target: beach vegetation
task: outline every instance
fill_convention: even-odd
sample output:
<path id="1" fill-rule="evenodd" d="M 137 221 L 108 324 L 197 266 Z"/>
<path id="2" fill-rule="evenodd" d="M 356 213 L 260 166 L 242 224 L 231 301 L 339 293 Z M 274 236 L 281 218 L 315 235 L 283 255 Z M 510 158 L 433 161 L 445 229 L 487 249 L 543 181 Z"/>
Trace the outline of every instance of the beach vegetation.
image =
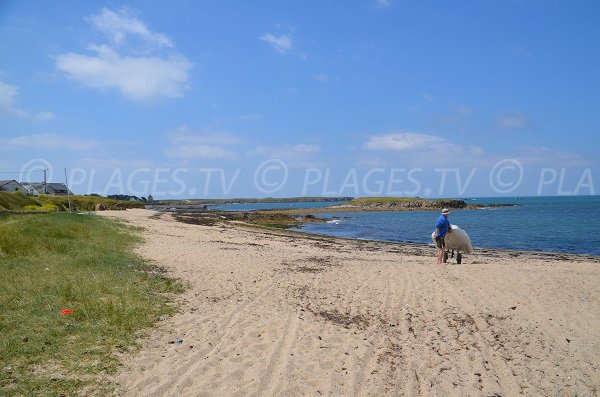
<path id="1" fill-rule="evenodd" d="M 26 196 L 19 192 L 0 192 L 0 211 L 6 210 L 7 211 L 48 212 L 59 211 L 68 211 L 70 199 L 72 211 L 82 211 L 87 212 L 95 210 L 97 204 L 101 204 L 104 209 L 113 210 L 132 208 L 144 208 L 145 203 L 125 200 L 119 200 L 95 196 L 73 195 L 69 197 L 65 196 L 42 195 L 34 196 Z"/>
<path id="2" fill-rule="evenodd" d="M 1 215 L 0 221 L 0 396 L 54 395 L 91 395 L 104 396 L 114 394 L 114 386 L 109 379 L 119 366 L 118 354 L 135 351 L 137 338 L 158 320 L 177 311 L 172 302 L 174 294 L 182 291 L 184 287 L 181 282 L 166 277 L 131 251 L 140 241 L 139 230 L 119 222 L 95 216 L 64 213 L 26 215 Z"/>
<path id="3" fill-rule="evenodd" d="M 0 211 L 3 210 L 15 211 L 22 210 L 27 207 L 36 208 L 41 207 L 41 203 L 30 196 L 23 195 L 20 191 L 10 192 L 6 192 L 2 191 L 0 194 Z"/>
<path id="4" fill-rule="evenodd" d="M 101 204 L 104 209 L 109 210 L 120 210 L 130 208 L 144 208 L 145 204 L 141 202 L 125 200 L 120 200 L 94 196 L 73 195 L 69 197 L 71 204 L 71 208 L 76 211 L 81 211 L 85 212 L 94 211 L 97 204 Z M 67 211 L 69 207 L 67 196 L 62 196 L 40 195 L 38 199 L 42 204 L 53 206 L 59 211 Z"/>

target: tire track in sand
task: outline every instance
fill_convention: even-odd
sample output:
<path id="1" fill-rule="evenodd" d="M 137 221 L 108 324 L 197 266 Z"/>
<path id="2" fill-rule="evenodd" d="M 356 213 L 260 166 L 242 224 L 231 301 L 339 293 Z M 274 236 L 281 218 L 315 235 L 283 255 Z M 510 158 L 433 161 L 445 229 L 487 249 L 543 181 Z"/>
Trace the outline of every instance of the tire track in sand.
<path id="1" fill-rule="evenodd" d="M 450 305 L 451 311 L 446 307 L 445 320 L 449 322 L 459 319 L 467 320 L 467 329 L 470 333 L 466 336 L 472 341 L 474 349 L 462 350 L 459 353 L 467 364 L 467 374 L 471 379 L 470 386 L 487 395 L 497 393 L 512 395 L 516 393 L 522 394 L 523 390 L 520 384 L 515 381 L 514 372 L 512 368 L 504 358 L 492 350 L 488 340 L 482 336 L 482 332 L 493 334 L 492 326 L 482 317 L 477 316 L 478 312 L 477 307 L 464 300 L 457 292 L 456 284 L 451 284 L 444 276 L 435 278 L 444 297 L 450 297 L 457 305 Z M 486 294 L 479 294 L 477 302 L 486 301 Z M 472 290 L 477 281 L 472 279 L 469 284 Z M 468 393 L 474 391 L 463 388 L 462 393 Z M 455 342 L 460 343 L 458 334 Z M 454 359 L 455 363 L 460 362 Z"/>
<path id="2" fill-rule="evenodd" d="M 421 291 L 423 290 L 422 285 L 416 286 L 413 272 L 420 269 L 408 269 L 405 271 L 406 277 L 406 291 L 403 295 L 399 305 L 403 314 L 400 323 L 402 332 L 396 333 L 392 341 L 401 348 L 404 348 L 405 354 L 399 357 L 402 373 L 397 375 L 398 381 L 392 382 L 392 386 L 395 387 L 395 395 L 421 396 L 421 380 L 419 376 L 419 364 L 421 364 L 422 358 L 420 352 L 420 336 L 417 332 L 413 318 L 423 317 L 423 313 L 419 309 L 419 299 L 417 296 L 417 288 Z M 419 279 L 423 279 L 422 275 Z"/>
<path id="3" fill-rule="evenodd" d="M 352 313 L 352 304 L 357 293 L 363 289 L 375 279 L 381 276 L 381 272 L 373 272 L 371 267 L 365 265 L 361 270 L 360 274 L 369 273 L 364 277 L 359 278 L 365 281 L 359 284 L 356 288 L 352 288 L 353 285 L 356 285 L 349 280 L 344 283 L 346 290 L 343 301 L 339 303 L 340 312 L 350 317 Z M 330 377 L 330 385 L 329 390 L 338 392 L 339 387 L 335 387 L 339 384 L 338 380 L 339 376 L 338 372 L 333 371 Z M 351 371 L 354 372 L 359 365 L 355 357 L 353 359 Z M 353 381 L 350 386 L 354 388 L 355 381 Z M 358 313 L 359 316 L 362 313 Z"/>
<path id="4" fill-rule="evenodd" d="M 493 307 L 496 301 L 514 302 L 518 299 L 519 305 L 512 310 L 518 310 L 513 316 L 521 316 L 527 319 L 533 328 L 529 330 L 530 334 L 527 338 L 527 347 L 537 344 L 541 345 L 539 352 L 545 355 L 538 358 L 538 362 L 546 361 L 553 362 L 559 361 L 554 352 L 559 351 L 561 356 L 570 355 L 574 357 L 575 352 L 559 345 L 555 341 L 565 341 L 565 331 L 560 329 L 562 325 L 554 323 L 548 323 L 547 319 L 555 316 L 548 309 L 548 305 L 535 294 L 523 293 L 519 296 L 515 293 L 511 294 L 507 293 L 507 289 L 495 288 L 492 295 L 485 294 L 479 298 L 486 306 Z M 536 369 L 524 366 L 518 363 L 519 354 L 514 354 L 510 357 L 504 357 L 504 354 L 513 350 L 504 347 L 493 351 L 512 369 L 510 378 L 516 379 L 515 366 L 520 370 L 520 379 L 530 379 L 527 384 L 516 383 L 527 392 L 531 392 L 531 383 L 536 376 Z M 594 385 L 589 383 L 589 379 L 578 370 L 568 368 L 565 361 L 560 361 L 560 373 L 570 373 L 574 384 L 582 384 L 590 390 L 594 390 Z M 537 380 L 541 389 L 536 392 L 547 392 L 548 383 L 561 390 L 567 390 L 568 386 L 563 383 L 555 384 L 563 378 L 541 371 L 542 375 Z M 482 282 L 470 274 L 466 274 L 462 276 L 471 283 Z M 596 372 L 593 364 L 586 361 L 580 356 L 578 361 L 585 362 L 589 365 L 591 374 Z M 532 351 L 528 353 L 524 349 L 519 356 L 533 354 Z M 547 325 L 538 327 L 534 325 L 539 323 Z M 508 365 L 509 360 L 516 363 Z M 519 324 L 526 324 L 522 319 Z M 493 334 L 490 324 L 489 332 Z M 521 289 L 529 287 L 524 285 Z"/>
<path id="5" fill-rule="evenodd" d="M 153 386 L 154 390 L 149 396 L 155 396 L 159 397 L 167 395 L 172 395 L 180 385 L 189 384 L 197 369 L 204 364 L 204 359 L 217 350 L 222 346 L 223 342 L 231 333 L 232 327 L 238 320 L 241 314 L 248 310 L 255 303 L 267 295 L 277 286 L 277 282 L 281 280 L 281 276 L 271 280 L 270 285 L 253 298 L 248 301 L 242 306 L 234 309 L 224 322 L 221 323 L 219 329 L 224 330 L 213 342 L 209 343 L 210 347 L 203 349 L 197 349 L 194 353 L 187 357 L 186 363 L 177 366 L 174 372 L 162 377 L 165 381 Z M 155 383 L 155 378 L 143 378 L 127 391 L 129 393 L 148 385 Z"/>
<path id="6" fill-rule="evenodd" d="M 284 374 L 289 372 L 291 352 L 293 346 L 298 339 L 299 330 L 302 322 L 296 307 L 293 304 L 289 309 L 285 327 L 277 345 L 270 357 L 262 378 L 259 383 L 258 390 L 251 395 L 255 396 L 266 395 L 272 396 L 281 390 L 281 380 L 289 378 Z M 321 273 L 315 273 L 306 287 L 313 288 L 319 283 L 322 277 Z"/>
<path id="7" fill-rule="evenodd" d="M 357 365 L 359 365 L 359 371 L 356 371 L 354 377 L 352 391 L 352 396 L 359 396 L 363 391 L 366 376 L 368 371 L 370 376 L 377 366 L 374 363 L 376 356 L 376 352 L 382 348 L 385 344 L 386 336 L 376 333 L 373 335 L 371 346 L 363 356 L 357 360 Z M 391 277 L 392 272 L 391 271 L 393 265 L 388 264 L 386 267 L 385 278 L 386 276 L 386 284 L 383 295 L 384 297 L 383 302 L 380 308 L 377 308 L 376 312 L 387 313 L 390 305 L 392 284 Z"/>
<path id="8" fill-rule="evenodd" d="M 273 350 L 263 376 L 259 384 L 258 391 L 251 395 L 258 396 L 264 395 L 269 396 L 274 396 L 280 390 L 280 386 L 283 379 L 287 379 L 284 372 L 287 372 L 287 362 L 286 358 L 290 356 L 291 347 L 296 342 L 301 321 L 295 310 L 291 310 L 287 317 L 285 328 L 276 348 Z"/>

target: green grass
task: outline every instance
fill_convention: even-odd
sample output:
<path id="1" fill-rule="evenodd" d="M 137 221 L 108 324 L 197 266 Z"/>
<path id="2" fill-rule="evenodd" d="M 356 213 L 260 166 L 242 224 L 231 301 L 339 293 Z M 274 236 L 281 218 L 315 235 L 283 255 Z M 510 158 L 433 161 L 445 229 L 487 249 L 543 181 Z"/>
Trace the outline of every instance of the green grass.
<path id="1" fill-rule="evenodd" d="M 114 373 L 118 365 L 117 353 L 135 349 L 138 332 L 151 326 L 161 317 L 173 313 L 176 309 L 169 303 L 175 293 L 180 292 L 184 287 L 178 282 L 149 272 L 150 266 L 130 251 L 140 240 L 137 229 L 100 217 L 62 213 L 49 214 L 0 216 L 0 396 L 66 396 L 77 395 L 106 396 L 114 392 L 108 375 Z M 61 315 L 63 309 L 73 309 L 72 315 Z"/>
<path id="2" fill-rule="evenodd" d="M 36 200 L 30 196 L 26 196 L 18 192 L 0 192 L 0 210 L 24 210 L 22 209 L 29 206 L 36 207 L 41 207 L 41 203 Z"/>
<path id="3" fill-rule="evenodd" d="M 76 211 L 94 211 L 96 204 L 101 203 L 108 209 L 142 208 L 144 208 L 144 204 L 145 203 L 110 199 L 102 197 L 74 195 L 70 197 L 72 209 Z M 68 200 L 66 196 L 61 196 L 41 195 L 36 198 L 41 204 L 53 206 L 59 210 L 64 211 L 68 210 Z"/>
<path id="4" fill-rule="evenodd" d="M 21 211 L 33 211 L 44 212 L 67 211 L 69 207 L 68 203 L 69 199 L 67 196 L 54 196 L 48 195 L 30 196 L 26 196 L 18 192 L 0 192 L 0 210 Z M 102 203 L 108 209 L 144 208 L 145 203 L 110 199 L 103 197 L 74 195 L 70 197 L 72 211 L 94 211 L 96 204 Z"/>
<path id="5" fill-rule="evenodd" d="M 420 200 L 425 200 L 417 197 L 363 197 L 361 198 L 356 198 L 350 201 L 348 204 L 355 205 L 368 205 L 372 204 L 395 203 L 408 202 Z"/>

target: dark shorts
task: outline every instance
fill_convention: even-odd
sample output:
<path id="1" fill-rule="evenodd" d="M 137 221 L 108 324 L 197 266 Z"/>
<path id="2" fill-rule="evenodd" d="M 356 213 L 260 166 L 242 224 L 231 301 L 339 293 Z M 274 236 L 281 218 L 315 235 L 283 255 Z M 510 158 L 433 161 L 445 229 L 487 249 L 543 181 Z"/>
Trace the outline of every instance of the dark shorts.
<path id="1" fill-rule="evenodd" d="M 436 242 L 436 246 L 439 248 L 445 248 L 445 242 L 444 237 L 437 237 L 435 238 Z"/>

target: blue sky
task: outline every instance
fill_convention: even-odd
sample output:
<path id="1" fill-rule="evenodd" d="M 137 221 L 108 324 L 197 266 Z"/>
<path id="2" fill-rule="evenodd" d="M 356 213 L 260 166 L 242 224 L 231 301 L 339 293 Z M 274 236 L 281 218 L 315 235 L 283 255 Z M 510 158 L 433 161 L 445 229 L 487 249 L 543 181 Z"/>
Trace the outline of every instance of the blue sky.
<path id="1" fill-rule="evenodd" d="M 158 198 L 215 197 L 416 195 L 421 197 L 596 194 L 600 191 L 600 52 L 600 3 L 593 1 L 411 1 L 389 0 L 324 1 L 137 1 L 123 2 L 65 1 L 53 2 L 4 0 L 0 8 L 0 179 L 39 180 L 45 167 L 53 181 L 64 181 L 65 167 L 74 193 L 153 195 Z"/>

